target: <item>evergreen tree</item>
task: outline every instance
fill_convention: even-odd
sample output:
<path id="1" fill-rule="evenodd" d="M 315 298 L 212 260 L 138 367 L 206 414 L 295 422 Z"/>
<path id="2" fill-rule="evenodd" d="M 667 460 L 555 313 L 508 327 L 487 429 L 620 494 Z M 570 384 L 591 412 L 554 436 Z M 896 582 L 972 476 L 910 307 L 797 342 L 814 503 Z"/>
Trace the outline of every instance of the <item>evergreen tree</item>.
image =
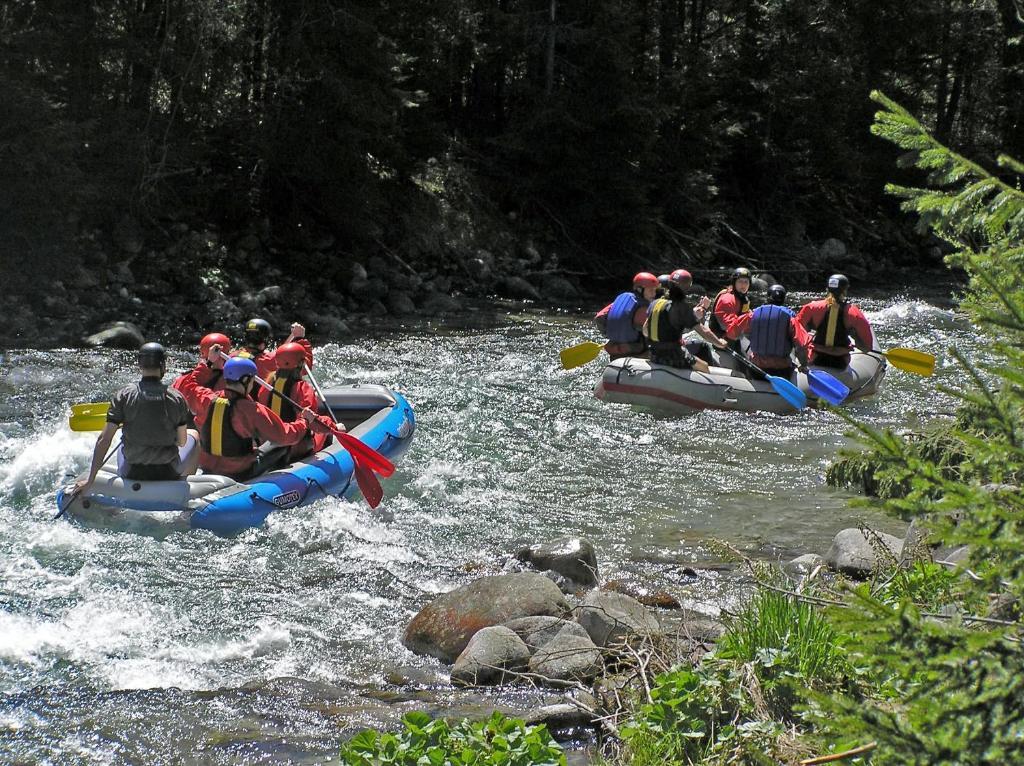
<path id="1" fill-rule="evenodd" d="M 1024 723 L 1020 605 L 1024 590 L 1024 426 L 1024 201 L 1018 185 L 1024 166 L 1006 155 L 996 161 L 1010 183 L 942 145 L 907 111 L 878 92 L 872 97 L 882 105 L 871 131 L 905 149 L 904 162 L 928 173 L 929 187 L 890 185 L 887 190 L 903 199 L 903 207 L 956 249 L 949 262 L 970 273 L 970 295 L 963 305 L 988 336 L 988 346 L 1002 361 L 979 369 L 954 349 L 964 368 L 962 397 L 969 421 L 981 429 L 983 436 L 965 430 L 956 434 L 971 450 L 954 475 L 893 436 L 861 427 L 866 439 L 887 458 L 886 475 L 907 483 L 907 494 L 886 504 L 893 513 L 925 523 L 933 542 L 971 546 L 966 578 L 958 586 L 962 598 L 946 606 L 947 622 L 927 618 L 908 600 L 893 608 L 862 590 L 849 608 L 835 611 L 833 620 L 852 636 L 852 660 L 874 684 L 863 696 L 818 697 L 818 724 L 844 741 L 871 739 L 880 744 L 873 764 L 1000 764 L 1021 762 Z M 994 607 L 988 617 L 971 615 L 988 598 Z"/>

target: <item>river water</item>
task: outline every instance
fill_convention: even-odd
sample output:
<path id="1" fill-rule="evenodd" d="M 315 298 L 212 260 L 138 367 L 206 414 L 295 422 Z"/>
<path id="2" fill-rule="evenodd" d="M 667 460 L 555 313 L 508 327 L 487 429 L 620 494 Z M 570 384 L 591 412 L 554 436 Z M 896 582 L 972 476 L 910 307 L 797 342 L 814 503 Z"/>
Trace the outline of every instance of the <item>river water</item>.
<path id="1" fill-rule="evenodd" d="M 89 464 L 94 435 L 71 433 L 65 424 L 70 402 L 101 400 L 134 377 L 131 354 L 117 351 L 5 351 L 0 364 L 0 762 L 29 764 L 322 763 L 336 757 L 340 739 L 369 724 L 386 725 L 410 708 L 470 714 L 496 706 L 515 712 L 544 696 L 526 692 L 453 691 L 444 684 L 445 667 L 407 652 L 398 641 L 405 624 L 430 596 L 502 567 L 519 545 L 571 535 L 587 536 L 598 549 L 601 576 L 666 589 L 685 603 L 711 611 L 732 596 L 717 538 L 761 559 L 784 559 L 806 552 L 824 553 L 837 530 L 864 522 L 899 534 L 901 526 L 869 507 L 848 508 L 849 495 L 823 486 L 825 464 L 847 440 L 848 425 L 833 413 L 809 411 L 793 416 L 711 412 L 674 419 L 596 401 L 591 392 L 601 369 L 598 363 L 567 372 L 559 368 L 558 349 L 595 336 L 585 316 L 479 309 L 448 323 L 419 323 L 317 351 L 319 379 L 325 384 L 360 381 L 381 383 L 405 392 L 416 411 L 419 426 L 411 449 L 386 487 L 380 509 L 330 498 L 228 540 L 203 532 L 148 536 L 54 520 L 54 490 Z M 970 349 L 975 331 L 944 302 L 899 295 L 861 300 L 884 348 L 904 346 L 940 353 L 953 342 Z M 954 405 L 937 387 L 958 382 L 951 360 L 940 358 L 936 376 L 927 380 L 890 368 L 882 393 L 850 409 L 871 425 L 911 428 Z M 174 348 L 173 363 L 186 368 L 193 352 Z"/>

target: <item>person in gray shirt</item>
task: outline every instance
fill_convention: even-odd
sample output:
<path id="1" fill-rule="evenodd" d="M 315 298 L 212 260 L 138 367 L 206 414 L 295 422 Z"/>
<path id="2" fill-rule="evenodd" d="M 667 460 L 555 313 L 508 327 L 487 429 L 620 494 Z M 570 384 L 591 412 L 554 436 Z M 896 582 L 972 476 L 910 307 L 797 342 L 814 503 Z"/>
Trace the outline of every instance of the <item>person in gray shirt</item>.
<path id="1" fill-rule="evenodd" d="M 135 480 L 178 480 L 195 472 L 198 459 L 198 433 L 188 429 L 189 411 L 184 398 L 178 391 L 163 384 L 162 379 L 166 371 L 166 353 L 159 343 L 146 343 L 137 354 L 142 379 L 121 389 L 112 396 L 105 426 L 97 440 L 88 477 L 77 482 L 74 488 L 76 494 L 92 486 L 118 428 L 122 429 L 122 442 L 118 456 L 118 475 Z"/>

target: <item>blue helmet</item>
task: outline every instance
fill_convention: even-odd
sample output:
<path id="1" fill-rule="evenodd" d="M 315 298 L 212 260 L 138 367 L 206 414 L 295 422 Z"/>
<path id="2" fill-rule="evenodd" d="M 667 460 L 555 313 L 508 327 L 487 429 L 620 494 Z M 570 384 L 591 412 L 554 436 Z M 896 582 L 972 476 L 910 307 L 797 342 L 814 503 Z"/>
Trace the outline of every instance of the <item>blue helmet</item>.
<path id="1" fill-rule="evenodd" d="M 257 375 L 257 368 L 254 362 L 250 359 L 237 357 L 233 357 L 225 362 L 223 369 L 223 376 L 226 381 L 237 382 L 247 377 L 253 377 Z"/>

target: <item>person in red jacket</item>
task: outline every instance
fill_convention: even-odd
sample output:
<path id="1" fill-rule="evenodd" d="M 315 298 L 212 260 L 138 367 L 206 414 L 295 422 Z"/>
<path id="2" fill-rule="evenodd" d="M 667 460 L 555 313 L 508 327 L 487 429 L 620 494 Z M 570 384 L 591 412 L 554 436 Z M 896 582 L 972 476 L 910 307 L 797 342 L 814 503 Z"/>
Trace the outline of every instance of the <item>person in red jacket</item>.
<path id="1" fill-rule="evenodd" d="M 223 394 L 219 394 L 198 384 L 192 372 L 185 376 L 181 389 L 186 398 L 199 404 L 196 419 L 200 432 L 201 449 L 199 463 L 204 472 L 223 475 L 242 481 L 277 467 L 286 455 L 280 449 L 262 453 L 257 447 L 260 442 L 269 441 L 281 446 L 291 446 L 302 440 L 312 430 L 323 431 L 326 427 L 311 409 L 303 409 L 293 422 L 285 422 L 268 408 L 250 398 L 258 368 L 252 360 L 234 357 L 225 362 L 223 372 L 225 387 Z M 211 350 L 211 356 L 220 354 L 220 349 L 215 345 Z"/>
<path id="2" fill-rule="evenodd" d="M 272 330 L 269 322 L 260 318 L 252 318 L 246 324 L 244 330 L 244 347 L 235 352 L 234 356 L 250 359 L 256 364 L 259 376 L 266 381 L 276 368 L 274 353 L 267 349 L 272 337 Z M 305 329 L 303 325 L 298 323 L 293 323 L 290 328 L 290 334 L 284 343 L 297 342 L 306 347 L 309 364 L 312 362 L 312 346 L 305 338 Z"/>
<path id="3" fill-rule="evenodd" d="M 748 358 L 766 374 L 790 377 L 794 368 L 791 354 L 795 352 L 802 367 L 806 365 L 811 337 L 796 319 L 792 310 L 785 306 L 787 291 L 781 284 L 774 284 L 767 290 L 768 302 L 753 311 L 742 314 L 729 328 L 729 338 L 738 339 L 743 333 L 749 336 Z M 751 371 L 750 376 L 755 379 L 764 379 L 757 371 Z"/>
<path id="4" fill-rule="evenodd" d="M 719 336 L 724 337 L 728 336 L 730 327 L 744 314 L 750 312 L 750 302 L 747 294 L 751 284 L 751 273 L 748 268 L 740 267 L 732 271 L 730 284 L 721 290 L 712 301 L 711 314 L 709 324 L 710 329 Z M 740 351 L 740 346 L 737 338 L 729 341 L 729 346 L 735 351 Z"/>
<path id="5" fill-rule="evenodd" d="M 195 373 L 195 379 L 200 385 L 215 391 L 222 391 L 225 387 L 222 373 L 224 362 L 223 356 L 212 360 L 209 359 L 210 349 L 216 344 L 224 353 L 231 354 L 232 343 L 229 337 L 221 333 L 214 332 L 206 335 L 201 340 L 199 346 L 199 360 L 193 370 L 178 377 L 172 382 L 172 387 L 180 391 L 180 384 L 188 374 Z M 190 409 L 194 412 L 191 403 L 189 403 Z"/>
<path id="6" fill-rule="evenodd" d="M 316 411 L 319 403 L 316 392 L 312 385 L 303 379 L 304 365 L 311 363 L 306 347 L 296 342 L 288 342 L 277 348 L 275 355 L 277 368 L 266 381 L 272 388 L 260 388 L 256 399 L 285 421 L 293 420 L 297 413 L 297 408 L 284 397 L 291 399 L 303 408 Z M 330 444 L 333 438 L 331 433 L 322 433 L 318 432 L 292 446 L 289 452 L 289 461 L 295 461 L 313 452 L 317 452 Z"/>
<path id="7" fill-rule="evenodd" d="M 797 314 L 797 321 L 812 334 L 811 365 L 840 369 L 844 369 L 850 364 L 850 352 L 853 345 L 863 351 L 871 351 L 874 345 L 874 337 L 868 320 L 857 306 L 848 302 L 846 296 L 849 285 L 849 279 L 841 274 L 833 274 L 827 282 L 828 296 L 824 299 L 805 304 Z"/>

